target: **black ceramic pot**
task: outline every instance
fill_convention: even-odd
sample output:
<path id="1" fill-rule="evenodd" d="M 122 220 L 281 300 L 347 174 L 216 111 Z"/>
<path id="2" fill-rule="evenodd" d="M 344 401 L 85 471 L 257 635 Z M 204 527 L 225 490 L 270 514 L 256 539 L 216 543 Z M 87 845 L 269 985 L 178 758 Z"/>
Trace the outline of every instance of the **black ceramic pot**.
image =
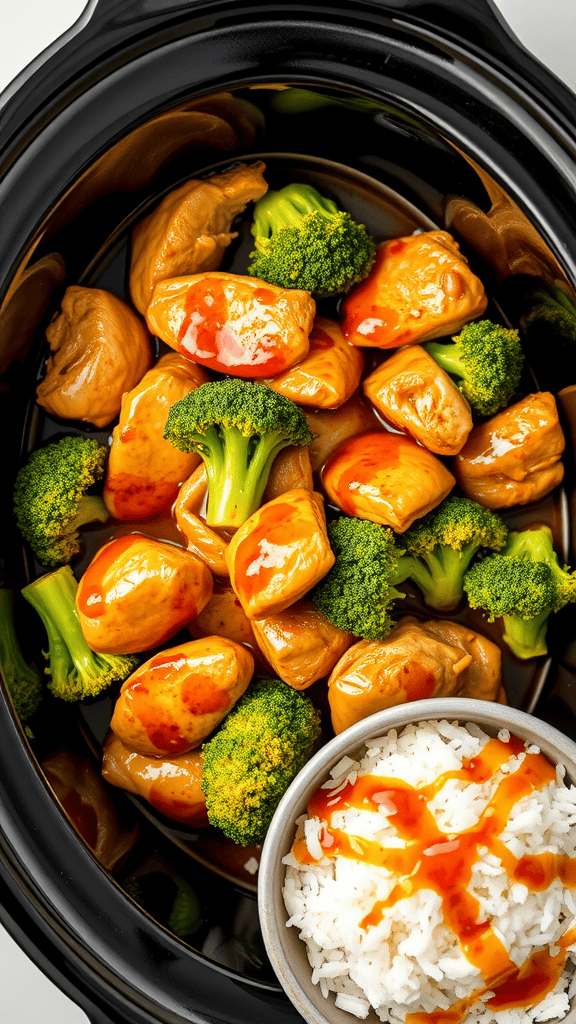
<path id="1" fill-rule="evenodd" d="M 526 279 L 576 284 L 576 100 L 561 84 L 518 45 L 489 0 L 354 0 L 310 3 L 209 0 L 93 0 L 80 21 L 12 85 L 1 100 L 0 259 L 0 353 L 4 479 L 12 480 L 23 449 L 55 429 L 36 415 L 33 401 L 44 327 L 66 284 L 81 281 L 123 292 L 125 243 L 130 227 L 157 197 L 192 174 L 245 157 L 261 156 L 279 181 L 294 170 L 349 196 L 369 218 L 376 207 L 394 231 L 430 221 L 453 231 L 477 264 L 502 312 L 514 321 L 521 315 Z M 56 801 L 39 764 L 58 743 L 67 746 L 82 730 L 64 712 L 30 747 L 3 693 L 0 708 L 0 899 L 3 924 L 46 973 L 85 1009 L 93 1024 L 293 1022 L 297 1017 L 266 964 L 258 929 L 254 888 L 189 854 L 195 840 L 142 813 L 138 866 L 131 874 L 106 871 Z M 553 660 L 512 684 L 512 700 L 575 736 L 573 652 L 568 631 L 556 629 Z M 562 409 L 568 440 L 573 439 L 572 393 L 574 353 L 569 343 L 534 341 L 529 357 L 537 387 L 563 393 Z M 34 568 L 24 556 L 7 514 L 2 553 L 5 581 L 21 587 Z M 569 451 L 565 486 L 551 511 L 568 558 L 574 459 Z M 196 918 L 183 932 L 167 915 L 179 885 L 197 904 Z M 89 749 L 96 748 L 106 706 L 81 722 Z"/>

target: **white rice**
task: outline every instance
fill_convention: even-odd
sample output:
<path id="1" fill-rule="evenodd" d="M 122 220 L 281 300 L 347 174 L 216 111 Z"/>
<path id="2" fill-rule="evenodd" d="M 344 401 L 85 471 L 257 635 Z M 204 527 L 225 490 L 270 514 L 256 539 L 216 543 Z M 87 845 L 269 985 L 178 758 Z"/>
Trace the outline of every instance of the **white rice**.
<path id="1" fill-rule="evenodd" d="M 340 1008 L 361 1019 L 374 1010 L 379 1020 L 396 1024 L 409 1013 L 445 1009 L 484 986 L 480 971 L 465 957 L 457 937 L 444 921 L 440 895 L 432 889 L 421 889 L 384 910 L 380 921 L 367 929 L 360 924 L 378 900 L 386 900 L 398 878 L 386 868 L 339 855 L 328 857 L 320 843 L 323 827 L 320 819 L 302 816 L 296 825 L 315 863 L 300 863 L 291 852 L 284 859 L 286 867 L 284 898 L 289 917 L 288 926 L 295 927 L 306 946 L 314 984 Z M 518 967 L 532 952 L 548 948 L 552 955 L 559 951 L 555 944 L 576 921 L 576 893 L 564 888 L 558 878 L 543 892 L 533 892 L 521 883 L 511 882 L 499 859 L 481 846 L 468 888 L 481 906 L 479 920 L 488 920 Z M 334 768 L 324 787 L 336 793 L 360 775 L 371 774 L 402 780 L 417 788 L 433 782 L 442 772 L 461 768 L 463 759 L 474 757 L 490 738 L 474 723 L 465 727 L 442 720 L 407 726 L 399 735 L 395 730 L 372 742 L 356 761 L 346 757 Z M 576 856 L 576 790 L 565 785 L 563 767 L 557 766 L 557 781 L 516 802 L 500 838 L 515 856 L 546 851 Z M 522 753 L 509 761 L 485 784 L 449 779 L 429 803 L 439 830 L 453 836 L 475 825 L 504 775 L 517 769 L 526 755 Z M 466 1015 L 467 1024 L 524 1024 L 564 1017 L 576 985 L 572 978 L 576 956 L 576 943 L 569 947 L 567 964 L 557 987 L 532 1008 L 495 1011 L 483 1003 L 491 996 L 485 993 Z M 355 836 L 376 840 L 387 848 L 405 846 L 387 817 L 391 808 L 381 805 L 378 811 L 350 808 L 334 812 L 331 826 Z M 503 729 L 498 738 L 507 741 L 510 735 Z M 528 747 L 527 753 L 538 753 L 537 747 Z"/>

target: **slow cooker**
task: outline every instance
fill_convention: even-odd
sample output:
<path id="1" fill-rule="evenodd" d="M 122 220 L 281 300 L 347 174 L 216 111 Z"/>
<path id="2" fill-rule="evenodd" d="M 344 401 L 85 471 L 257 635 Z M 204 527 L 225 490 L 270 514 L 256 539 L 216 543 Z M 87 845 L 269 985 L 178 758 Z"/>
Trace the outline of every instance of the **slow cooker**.
<path id="1" fill-rule="evenodd" d="M 246 159 L 262 159 L 278 183 L 293 174 L 331 189 L 374 229 L 391 235 L 433 224 L 452 232 L 478 268 L 501 315 L 514 324 L 521 320 L 527 280 L 571 292 L 576 283 L 576 99 L 513 39 L 491 0 L 355 0 L 315 3 L 200 0 L 94 0 L 74 27 L 11 85 L 1 99 L 0 260 L 0 357 L 5 519 L 1 549 L 3 583 L 20 588 L 37 570 L 23 550 L 10 516 L 11 483 L 24 453 L 59 427 L 38 415 L 33 396 L 44 353 L 44 329 L 67 284 L 81 282 L 124 294 L 127 243 L 132 226 L 163 195 L 183 180 Z M 84 711 L 51 708 L 33 740 L 26 736 L 4 691 L 0 706 L 0 898 L 2 921 L 35 962 L 98 1024 L 293 1022 L 298 1019 L 268 965 L 259 930 L 255 886 L 244 869 L 119 793 L 110 812 L 129 843 L 113 864 L 94 853 L 98 841 L 78 807 L 55 796 L 54 757 L 62 755 L 71 766 L 94 767 L 111 708 L 105 699 Z M 572 616 L 551 626 L 551 658 L 510 678 L 510 701 L 576 736 L 576 651 Z M 576 437 L 574 351 L 569 339 L 526 338 L 534 386 L 560 394 L 565 433 L 572 448 Z M 550 509 L 565 560 L 572 558 L 574 456 L 567 452 L 565 483 Z M 177 896 L 188 907 L 184 923 L 172 916 Z M 239 266 L 250 239 L 241 237 L 235 256 Z M 30 624 L 30 648 L 39 642 Z"/>

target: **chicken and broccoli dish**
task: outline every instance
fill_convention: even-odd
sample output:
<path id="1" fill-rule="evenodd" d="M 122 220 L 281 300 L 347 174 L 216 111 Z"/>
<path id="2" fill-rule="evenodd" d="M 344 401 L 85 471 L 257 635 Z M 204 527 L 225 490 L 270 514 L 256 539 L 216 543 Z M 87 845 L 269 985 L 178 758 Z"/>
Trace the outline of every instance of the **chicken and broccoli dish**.
<path id="1" fill-rule="evenodd" d="M 459 695 L 501 702 L 509 700 L 503 657 L 526 662 L 546 655 L 549 617 L 576 600 L 576 573 L 564 564 L 547 523 L 507 517 L 550 496 L 562 481 L 565 440 L 554 394 L 530 388 L 520 330 L 498 320 L 482 282 L 448 231 L 420 229 L 405 237 L 377 238 L 312 184 L 296 181 L 272 191 L 262 160 L 184 183 L 165 197 L 132 232 L 126 301 L 99 289 L 70 284 L 47 330 L 47 360 L 36 401 L 59 424 L 57 436 L 33 450 L 21 465 L 14 486 L 14 521 L 38 569 L 21 594 L 2 591 L 5 624 L 0 663 L 17 712 L 33 734 L 34 713 L 42 700 L 88 703 L 107 692 L 113 707 L 100 765 L 106 783 L 136 795 L 167 819 L 196 829 L 215 828 L 233 844 L 259 846 L 282 794 L 319 744 L 375 711 L 422 697 Z M 13 607 L 25 599 L 44 627 L 45 685 L 15 631 Z M 251 225 L 252 247 L 243 274 L 223 269 L 240 220 Z M 82 563 L 87 528 L 99 542 Z M 108 430 L 108 444 L 90 437 L 90 427 Z M 170 520 L 169 536 L 150 527 Z"/>

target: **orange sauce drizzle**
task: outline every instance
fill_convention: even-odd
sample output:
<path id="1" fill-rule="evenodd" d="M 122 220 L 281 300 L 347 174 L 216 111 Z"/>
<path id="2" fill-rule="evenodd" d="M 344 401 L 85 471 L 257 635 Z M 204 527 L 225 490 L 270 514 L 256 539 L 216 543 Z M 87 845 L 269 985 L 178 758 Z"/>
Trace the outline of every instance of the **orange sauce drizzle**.
<path id="1" fill-rule="evenodd" d="M 122 471 L 108 478 L 105 487 L 105 493 L 113 497 L 115 514 L 124 521 L 134 521 L 158 514 L 171 506 L 178 494 L 179 488 L 179 483 L 168 480 L 152 480 Z M 125 440 L 121 434 L 121 441 Z"/>
<path id="2" fill-rule="evenodd" d="M 393 336 L 399 324 L 399 311 L 388 305 L 382 304 L 380 297 L 381 287 L 380 280 L 385 271 L 385 264 L 388 255 L 399 255 L 407 244 L 399 240 L 392 244 L 394 248 L 388 243 L 378 249 L 373 268 L 368 278 L 352 290 L 343 305 L 344 315 L 342 326 L 343 336 L 347 339 L 360 337 L 368 345 L 385 347 L 393 339 L 393 344 L 402 344 L 403 335 Z"/>
<path id="3" fill-rule="evenodd" d="M 378 480 L 378 471 L 384 467 L 397 469 L 407 442 L 406 438 L 397 434 L 383 431 L 358 435 L 345 440 L 328 459 L 322 471 L 322 479 L 328 476 L 333 481 L 342 510 L 351 515 L 356 515 L 358 506 L 358 496 L 362 497 L 365 490 L 369 488 L 371 501 L 377 501 L 380 495 L 384 504 L 391 495 L 395 486 L 391 488 L 388 496 L 386 489 L 387 483 L 385 473 Z M 378 491 L 375 486 L 376 479 Z"/>
<path id="4" fill-rule="evenodd" d="M 199 281 L 191 286 L 186 295 L 186 312 L 178 336 L 178 350 L 196 362 L 221 372 L 229 373 L 232 365 L 236 376 L 274 376 L 285 369 L 286 363 L 278 344 L 280 335 L 273 333 L 263 338 L 248 350 L 234 329 L 224 284 L 221 280 L 208 278 Z M 249 305 L 273 307 L 276 303 L 278 295 L 273 289 L 261 288 L 250 289 L 245 301 Z"/>
<path id="5" fill-rule="evenodd" d="M 238 546 L 235 562 L 236 572 L 236 588 L 246 600 L 250 600 L 257 594 L 267 589 L 276 576 L 288 574 L 293 564 L 304 559 L 305 544 L 313 537 L 311 525 L 303 520 L 300 509 L 284 502 L 278 502 L 263 506 L 258 513 L 258 522 L 246 537 Z"/>
<path id="6" fill-rule="evenodd" d="M 576 858 L 546 853 L 515 857 L 499 839 L 516 802 L 556 780 L 556 768 L 541 754 L 527 753 L 516 771 L 503 776 L 477 823 L 459 834 L 443 834 L 427 804 L 451 778 L 479 784 L 487 781 L 513 756 L 525 751 L 524 743 L 514 736 L 507 742 L 495 738 L 488 741 L 476 757 L 464 760 L 462 768 L 445 772 L 428 785 L 416 788 L 398 779 L 368 775 L 360 776 L 337 793 L 320 787 L 309 800 L 308 815 L 323 822 L 320 841 L 327 857 L 339 855 L 383 867 L 400 876 L 387 899 L 378 901 L 360 923 L 365 930 L 379 923 L 386 909 L 423 889 L 432 889 L 441 897 L 444 920 L 459 940 L 465 957 L 482 972 L 483 986 L 447 1010 L 407 1014 L 406 1024 L 460 1024 L 469 1008 L 489 991 L 494 992 L 487 1005 L 497 1010 L 535 1005 L 555 987 L 566 960 L 565 949 L 576 941 L 576 926 L 566 933 L 559 953 L 552 956 L 547 949 L 533 953 L 519 968 L 514 964 L 488 920 L 479 923 L 480 903 L 467 889 L 481 846 L 499 858 L 512 883 L 520 882 L 531 891 L 543 891 L 557 877 L 565 887 L 576 888 Z M 390 824 L 406 843 L 405 848 L 386 848 L 374 840 L 349 835 L 331 825 L 334 813 L 350 808 L 375 811 L 384 804 Z M 315 863 L 303 839 L 297 839 L 291 848 L 300 863 Z"/>
<path id="7" fill-rule="evenodd" d="M 335 343 L 330 334 L 320 327 L 315 324 L 309 337 L 310 352 L 331 349 Z"/>

